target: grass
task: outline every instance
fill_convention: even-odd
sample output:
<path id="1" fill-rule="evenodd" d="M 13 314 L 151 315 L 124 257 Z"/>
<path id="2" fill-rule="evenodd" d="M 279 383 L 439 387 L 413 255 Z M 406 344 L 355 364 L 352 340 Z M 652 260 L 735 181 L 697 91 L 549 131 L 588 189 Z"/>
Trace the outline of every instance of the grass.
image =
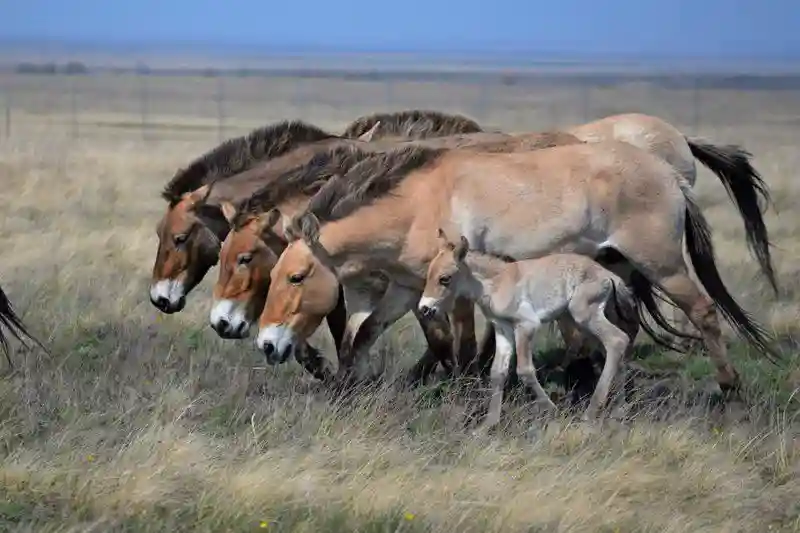
<path id="1" fill-rule="evenodd" d="M 160 316 L 146 297 L 156 243 L 155 226 L 164 206 L 157 193 L 176 169 L 217 142 L 216 134 L 196 125 L 214 124 L 202 80 L 158 80 L 160 98 L 151 98 L 151 122 L 171 126 L 144 137 L 132 127 L 109 128 L 110 121 L 132 126 L 140 121 L 133 99 L 110 100 L 126 86 L 102 77 L 76 81 L 77 127 L 68 120 L 72 104 L 55 79 L 40 77 L 34 87 L 26 78 L 13 80 L 12 134 L 0 142 L 3 218 L 0 222 L 1 282 L 27 324 L 52 348 L 52 356 L 18 349 L 15 368 L 0 380 L 0 531 L 72 531 L 217 532 L 221 531 L 406 532 L 800 532 L 800 448 L 797 392 L 800 382 L 795 330 L 800 308 L 798 185 L 795 175 L 800 93 L 724 91 L 704 93 L 700 131 L 692 131 L 688 97 L 679 91 L 655 91 L 638 86 L 603 89 L 592 95 L 591 116 L 631 110 L 648 111 L 718 143 L 741 143 L 753 153 L 779 207 L 768 214 L 782 293 L 772 297 L 744 246 L 741 225 L 721 186 L 709 172 L 701 169 L 696 190 L 712 225 L 724 280 L 743 304 L 779 335 L 787 366 L 778 369 L 748 353 L 726 329 L 730 348 L 745 383 L 745 401 L 722 406 L 709 395 L 710 366 L 700 354 L 682 359 L 641 346 L 639 363 L 653 374 L 638 379 L 642 400 L 626 423 L 582 424 L 569 415 L 544 420 L 520 398 L 507 404 L 501 429 L 493 436 L 475 437 L 465 428 L 477 408 L 476 397 L 450 385 L 403 391 L 393 382 L 422 352 L 417 326 L 407 319 L 397 324 L 376 349 L 375 365 L 387 378 L 349 401 L 334 397 L 293 364 L 267 369 L 249 341 L 221 341 L 207 325 L 209 291 L 217 272 L 211 272 L 180 315 Z M 324 94 L 310 109 L 292 107 L 284 86 L 247 87 L 261 99 L 243 98 L 244 87 L 229 87 L 228 134 L 282 118 L 302 118 L 335 130 L 360 114 L 386 108 L 432 107 L 471 114 L 469 88 L 395 87 L 396 102 L 387 107 L 382 84 L 306 81 L 309 94 Z M 550 128 L 549 93 L 525 93 L 523 88 L 498 87 L 481 122 L 511 130 Z M 561 94 L 559 125 L 587 121 Z M 414 99 L 447 92 L 448 105 Z M 318 331 L 314 341 L 331 353 L 328 332 Z M 347 93 L 357 104 L 329 103 Z"/>

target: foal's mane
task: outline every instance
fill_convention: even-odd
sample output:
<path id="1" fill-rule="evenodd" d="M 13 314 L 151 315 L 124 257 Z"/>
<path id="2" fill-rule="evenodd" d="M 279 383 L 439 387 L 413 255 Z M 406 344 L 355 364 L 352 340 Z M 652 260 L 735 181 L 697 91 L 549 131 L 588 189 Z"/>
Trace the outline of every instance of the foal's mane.
<path id="1" fill-rule="evenodd" d="M 412 172 L 421 169 L 434 162 L 449 149 L 443 148 L 434 148 L 415 145 L 411 145 L 380 152 L 368 152 L 358 149 L 358 160 L 349 168 L 340 168 L 339 174 L 325 184 L 312 198 L 305 212 L 313 214 L 320 220 L 333 221 L 346 217 L 358 209 L 366 206 L 379 198 L 389 194 Z"/>
<path id="2" fill-rule="evenodd" d="M 259 161 L 278 157 L 294 149 L 300 145 L 336 137 L 336 135 L 326 132 L 316 126 L 300 121 L 284 121 L 256 129 L 242 136 L 229 139 L 192 161 L 187 168 L 179 169 L 163 190 L 161 196 L 172 205 L 180 201 L 181 196 L 215 180 L 227 178 L 246 170 Z"/>
<path id="3" fill-rule="evenodd" d="M 388 113 L 377 113 L 359 117 L 349 124 L 345 129 L 342 136 L 348 138 L 358 138 L 380 122 L 372 138 L 374 140 L 389 136 L 397 136 L 412 139 L 421 139 L 444 136 L 462 133 L 476 133 L 484 131 L 480 125 L 474 120 L 462 115 L 445 113 L 440 111 L 415 109 Z"/>

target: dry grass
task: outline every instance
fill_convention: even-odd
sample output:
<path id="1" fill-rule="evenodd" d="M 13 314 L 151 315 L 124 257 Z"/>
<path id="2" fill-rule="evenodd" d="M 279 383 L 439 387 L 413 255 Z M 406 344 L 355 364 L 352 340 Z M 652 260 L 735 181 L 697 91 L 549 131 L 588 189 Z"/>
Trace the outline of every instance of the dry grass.
<path id="1" fill-rule="evenodd" d="M 154 226 L 164 206 L 157 193 L 176 168 L 217 142 L 210 80 L 152 80 L 148 121 L 163 125 L 146 139 L 132 125 L 139 123 L 135 80 L 121 78 L 73 80 L 72 99 L 59 78 L 12 78 L 12 135 L 0 143 L 3 219 L 0 223 L 1 282 L 33 331 L 52 345 L 53 357 L 18 351 L 16 371 L 0 381 L 0 529 L 19 531 L 345 531 L 747 532 L 800 531 L 800 423 L 791 394 L 800 384 L 797 359 L 780 371 L 747 358 L 733 345 L 748 386 L 748 405 L 729 408 L 687 406 L 676 398 L 620 426 L 610 424 L 600 430 L 563 418 L 544 424 L 520 404 L 508 406 L 505 429 L 499 436 L 475 439 L 463 429 L 467 409 L 459 395 L 439 389 L 398 392 L 389 382 L 349 402 L 334 401 L 293 364 L 264 370 L 250 342 L 222 341 L 206 326 L 211 273 L 180 315 L 159 316 L 146 297 L 156 240 Z M 800 202 L 796 143 L 800 130 L 800 93 L 719 91 L 702 94 L 701 129 L 692 132 L 691 95 L 636 86 L 594 91 L 589 117 L 566 91 L 528 92 L 518 87 L 493 88 L 491 106 L 475 109 L 475 89 L 422 84 L 394 87 L 392 105 L 387 105 L 384 84 L 304 81 L 310 107 L 297 104 L 292 81 L 230 81 L 226 115 L 229 135 L 277 119 L 301 117 L 335 130 L 359 114 L 381 109 L 431 107 L 470 113 L 484 123 L 513 130 L 542 128 L 635 109 L 659 115 L 692 133 L 747 146 L 772 189 L 781 212 L 768 214 L 784 293 L 775 301 L 743 246 L 741 225 L 716 178 L 702 169 L 697 188 L 712 224 L 725 279 L 748 308 L 785 337 L 788 355 L 800 310 L 796 205 Z M 400 373 L 421 351 L 415 324 L 403 320 L 378 350 L 390 377 Z M 707 381 L 710 372 L 704 359 L 694 357 L 671 383 L 676 397 L 693 389 L 693 380 Z M 327 331 L 319 331 L 319 343 L 330 348 Z M 553 97 L 564 113 L 544 106 Z M 670 363 L 656 355 L 651 365 Z"/>

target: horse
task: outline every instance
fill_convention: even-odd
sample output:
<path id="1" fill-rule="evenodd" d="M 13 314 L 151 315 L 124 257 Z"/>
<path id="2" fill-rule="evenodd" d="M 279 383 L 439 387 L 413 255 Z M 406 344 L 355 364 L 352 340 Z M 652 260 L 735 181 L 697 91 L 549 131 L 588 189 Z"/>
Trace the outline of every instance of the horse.
<path id="1" fill-rule="evenodd" d="M 595 418 L 606 402 L 619 367 L 629 356 L 639 329 L 636 298 L 621 278 L 590 258 L 575 254 L 554 254 L 535 259 L 511 262 L 470 249 L 469 241 L 462 235 L 452 242 L 440 227 L 438 233 L 439 245 L 437 254 L 430 263 L 418 309 L 426 317 L 450 310 L 459 296 L 475 301 L 495 328 L 497 349 L 491 371 L 492 393 L 488 414 L 479 431 L 487 430 L 499 423 L 504 389 L 512 356 L 517 356 L 517 375 L 549 410 L 556 411 L 556 407 L 538 380 L 530 348 L 532 337 L 541 325 L 557 320 L 570 320 L 574 326 L 589 334 L 602 345 L 605 355 L 603 371 L 584 415 L 583 420 Z M 562 366 L 566 367 L 574 355 L 568 351 Z"/>
<path id="2" fill-rule="evenodd" d="M 676 169 L 665 160 L 625 142 L 607 141 L 566 145 L 525 152 L 497 153 L 411 146 L 380 153 L 357 150 L 356 163 L 323 186 L 304 211 L 287 225 L 290 242 L 270 273 L 271 285 L 260 319 L 256 347 L 283 363 L 298 343 L 309 336 L 335 304 L 340 282 L 346 292 L 357 290 L 365 274 L 382 270 L 392 281 L 379 304 L 347 343 L 341 344 L 338 380 L 351 378 L 354 364 L 388 326 L 414 307 L 419 298 L 429 262 L 436 253 L 436 243 L 429 233 L 439 227 L 465 234 L 480 251 L 526 260 L 559 251 L 578 253 L 594 257 L 611 250 L 625 260 L 617 269 L 629 269 L 647 279 L 683 310 L 700 333 L 716 370 L 716 381 L 725 392 L 739 387 L 739 377 L 721 340 L 717 305 L 739 335 L 775 362 L 780 358 L 769 345 L 769 334 L 733 299 L 718 274 L 708 225 L 687 184 L 681 182 Z M 685 237 L 691 263 L 708 295 L 690 277 L 682 246 Z"/>

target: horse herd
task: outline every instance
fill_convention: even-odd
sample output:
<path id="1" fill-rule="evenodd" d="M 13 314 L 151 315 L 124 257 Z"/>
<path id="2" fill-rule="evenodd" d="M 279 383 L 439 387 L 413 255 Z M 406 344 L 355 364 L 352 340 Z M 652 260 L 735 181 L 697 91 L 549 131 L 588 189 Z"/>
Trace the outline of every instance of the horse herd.
<path id="1" fill-rule="evenodd" d="M 719 178 L 742 217 L 747 244 L 773 289 L 778 290 L 763 213 L 770 202 L 768 189 L 750 162 L 750 154 L 738 146 L 719 146 L 685 135 L 658 117 L 632 113 L 611 116 L 564 130 L 515 134 L 486 130 L 467 117 L 422 109 L 361 116 L 337 135 L 301 121 L 283 121 L 226 141 L 180 169 L 161 192 L 167 208 L 157 225 L 158 246 L 150 286 L 150 302 L 165 314 L 182 311 L 189 293 L 218 262 L 209 323 L 222 339 L 244 339 L 257 321 L 256 346 L 272 365 L 294 358 L 314 377 L 340 386 L 361 377 L 360 364 L 380 334 L 409 311 L 414 314 L 424 333 L 428 349 L 407 376 L 412 383 L 426 379 L 439 364 L 449 375 L 490 375 L 494 391 L 486 424 L 495 424 L 512 356 L 516 353 L 518 376 L 542 396 L 529 348 L 530 335 L 542 323 L 556 321 L 571 355 L 600 344 L 606 359 L 586 416 L 593 417 L 601 406 L 640 326 L 657 341 L 666 343 L 658 327 L 682 341 L 701 340 L 715 368 L 717 381 L 723 390 L 736 390 L 740 381 L 721 338 L 719 311 L 746 341 L 771 360 L 777 359 L 768 334 L 732 297 L 718 273 L 709 227 L 693 196 L 697 159 Z M 339 362 L 337 370 L 307 340 L 324 319 L 331 331 Z M 665 298 L 675 305 L 679 326 L 672 326 L 655 300 Z M 474 306 L 489 319 L 480 343 L 476 337 Z"/>

